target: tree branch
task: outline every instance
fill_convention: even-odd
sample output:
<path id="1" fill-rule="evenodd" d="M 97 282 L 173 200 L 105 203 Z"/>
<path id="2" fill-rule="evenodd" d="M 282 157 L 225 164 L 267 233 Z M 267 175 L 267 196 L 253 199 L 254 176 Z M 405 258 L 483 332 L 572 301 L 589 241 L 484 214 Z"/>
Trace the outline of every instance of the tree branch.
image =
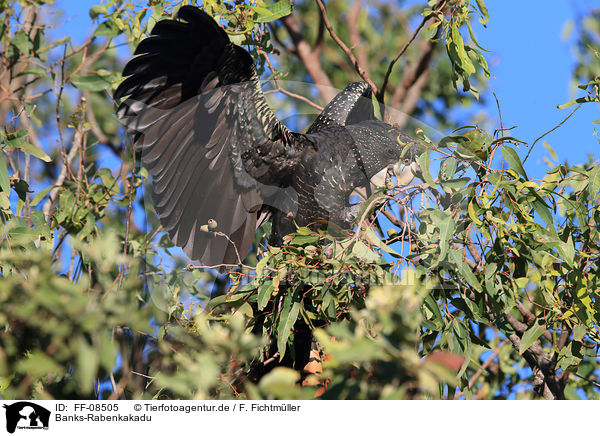
<path id="1" fill-rule="evenodd" d="M 400 128 L 404 127 L 408 120 L 409 115 L 413 112 L 420 98 L 421 92 L 426 85 L 429 77 L 429 70 L 436 42 L 428 41 L 421 45 L 421 55 L 414 67 L 405 71 L 403 79 L 400 85 L 396 87 L 390 103 L 390 106 L 399 110 L 400 114 L 397 118 L 393 120 Z"/>
<path id="2" fill-rule="evenodd" d="M 91 133 L 95 136 L 98 141 L 103 144 L 110 148 L 115 154 L 119 155 L 123 149 L 123 144 L 116 144 L 106 135 L 104 133 L 99 126 L 94 113 L 90 98 L 89 91 L 82 91 L 84 98 L 89 102 L 86 106 L 86 115 L 88 120 Z"/>
<path id="3" fill-rule="evenodd" d="M 301 32 L 299 24 L 293 15 L 289 15 L 281 19 L 282 24 L 286 29 L 294 46 L 296 55 L 301 60 L 318 89 L 320 94 L 324 101 L 329 102 L 337 94 L 329 77 L 322 67 L 319 57 L 319 50 L 313 51 Z"/>
<path id="4" fill-rule="evenodd" d="M 368 61 L 367 56 L 361 41 L 360 32 L 358 26 L 358 19 L 362 4 L 362 0 L 355 0 L 355 1 L 348 15 L 347 22 L 350 40 L 352 45 L 351 49 L 356 51 L 356 55 L 359 65 L 362 65 L 365 72 L 368 76 Z"/>
<path id="5" fill-rule="evenodd" d="M 50 192 L 49 196 L 43 207 L 43 212 L 49 222 L 50 216 L 49 214 L 51 206 L 58 194 L 62 185 L 63 185 L 68 173 L 70 172 L 70 167 L 73 161 L 78 154 L 81 147 L 82 147 L 84 134 L 87 127 L 84 128 L 84 123 L 80 123 L 74 133 L 71 147 L 68 153 L 64 158 L 63 164 L 60 172 L 54 184 L 56 186 Z M 59 130 L 60 128 L 60 122 L 59 124 Z"/>
<path id="6" fill-rule="evenodd" d="M 555 363 L 543 349 L 538 338 L 527 350 L 525 350 L 522 354 L 525 359 L 532 370 L 534 375 L 534 386 L 538 387 L 542 391 L 542 395 L 547 399 L 565 399 L 564 394 L 564 383 L 558 380 L 555 371 Z M 521 344 L 521 336 L 527 329 L 527 325 L 519 321 L 508 311 L 504 317 L 520 336 L 515 333 L 508 336 L 515 349 L 519 351 Z"/>
<path id="7" fill-rule="evenodd" d="M 299 100 L 307 104 L 320 111 L 322 111 L 323 107 L 313 102 L 307 98 L 301 95 L 291 92 L 287 90 L 282 87 L 277 76 L 277 73 L 270 60 L 267 53 L 261 52 L 264 55 L 268 66 L 273 75 L 273 78 L 276 88 L 275 90 L 269 91 L 264 92 L 265 95 L 271 92 L 280 92 L 288 96 Z"/>
<path id="8" fill-rule="evenodd" d="M 313 52 L 318 54 L 320 55 L 323 46 L 324 40 L 324 35 L 325 27 L 322 13 L 319 12 L 319 22 L 318 31 L 313 48 Z"/>
<path id="9" fill-rule="evenodd" d="M 339 37 L 335 32 L 328 18 L 325 7 L 322 0 L 315 0 L 322 14 L 325 26 L 329 33 L 332 38 L 344 52 L 354 67 L 361 78 L 370 85 L 376 95 L 377 93 L 377 87 L 370 78 L 364 69 L 358 61 L 350 49 L 346 45 Z"/>
<path id="10" fill-rule="evenodd" d="M 388 83 L 391 73 L 395 64 L 398 60 L 406 51 L 415 39 L 417 35 L 423 27 L 428 20 L 435 16 L 435 11 L 441 11 L 445 6 L 448 0 L 442 0 L 444 1 L 439 1 L 433 9 L 434 11 L 424 17 L 419 25 L 415 30 L 412 35 L 409 39 L 400 50 L 393 60 L 390 63 L 382 84 L 381 88 L 377 94 L 377 98 L 380 103 L 384 103 L 384 96 Z"/>

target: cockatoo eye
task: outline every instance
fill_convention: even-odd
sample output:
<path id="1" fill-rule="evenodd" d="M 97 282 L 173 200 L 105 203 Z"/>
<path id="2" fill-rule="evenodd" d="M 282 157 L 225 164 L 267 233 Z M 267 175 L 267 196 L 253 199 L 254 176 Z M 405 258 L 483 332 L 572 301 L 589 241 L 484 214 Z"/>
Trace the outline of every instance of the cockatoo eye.
<path id="1" fill-rule="evenodd" d="M 408 165 L 406 166 L 410 165 L 410 160 L 409 158 L 405 158 L 403 161 L 404 165 Z"/>

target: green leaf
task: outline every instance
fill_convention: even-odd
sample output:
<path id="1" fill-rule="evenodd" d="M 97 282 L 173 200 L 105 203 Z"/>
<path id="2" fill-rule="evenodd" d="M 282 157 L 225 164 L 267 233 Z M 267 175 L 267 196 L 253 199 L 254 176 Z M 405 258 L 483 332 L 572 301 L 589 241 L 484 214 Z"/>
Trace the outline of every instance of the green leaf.
<path id="1" fill-rule="evenodd" d="M 46 223 L 45 216 L 41 210 L 31 210 L 30 218 L 34 225 L 36 229 L 40 231 L 46 238 L 48 240 L 52 239 L 52 231 Z"/>
<path id="2" fill-rule="evenodd" d="M 29 37 L 25 31 L 20 28 L 15 34 L 11 40 L 11 44 L 17 48 L 19 52 L 25 55 L 28 54 L 33 47 L 33 45 Z"/>
<path id="3" fill-rule="evenodd" d="M 109 168 L 103 168 L 98 171 L 98 175 L 100 176 L 103 186 L 107 189 L 110 194 L 114 196 L 120 192 L 120 190 L 118 182 L 113 175 Z"/>
<path id="4" fill-rule="evenodd" d="M 528 178 L 517 152 L 512 147 L 503 145 L 502 150 L 504 158 L 514 170 L 515 170 L 525 178 L 526 181 Z"/>
<path id="5" fill-rule="evenodd" d="M 575 249 L 572 237 L 573 236 L 569 235 L 568 240 L 564 242 L 557 248 L 561 251 L 565 261 L 571 266 L 574 266 Z"/>
<path id="6" fill-rule="evenodd" d="M 582 340 L 587 332 L 586 326 L 582 325 L 576 325 L 573 329 L 573 335 L 574 335 L 573 339 L 576 341 L 582 341 Z"/>
<path id="7" fill-rule="evenodd" d="M 2 192 L 6 193 L 8 195 L 10 191 L 10 180 L 6 163 L 5 159 L 1 152 L 0 153 L 0 189 L 2 189 Z"/>
<path id="8" fill-rule="evenodd" d="M 596 165 L 590 169 L 588 173 L 589 180 L 588 191 L 592 199 L 595 199 L 598 194 L 600 190 L 600 165 Z"/>
<path id="9" fill-rule="evenodd" d="M 522 144 L 526 145 L 527 143 L 517 138 L 510 136 L 503 136 L 505 137 L 498 138 L 494 140 L 493 140 L 491 145 L 494 145 L 501 142 L 511 142 L 517 144 Z"/>
<path id="10" fill-rule="evenodd" d="M 96 5 L 91 8 L 90 7 L 89 14 L 90 18 L 94 19 L 96 18 L 100 15 L 104 15 L 108 14 L 108 7 L 105 5 Z"/>
<path id="11" fill-rule="evenodd" d="M 462 69 L 468 75 L 474 74 L 476 71 L 474 66 L 466 51 L 463 39 L 458 28 L 458 24 L 454 21 L 451 26 L 451 45 L 456 55 L 460 61 L 459 65 Z"/>
<path id="12" fill-rule="evenodd" d="M 26 129 L 22 129 L 10 133 L 6 133 L 5 140 L 6 147 L 13 148 L 19 148 L 24 152 L 47 162 L 51 162 L 51 158 L 42 150 L 36 146 L 27 142 L 25 139 L 29 134 Z"/>
<path id="13" fill-rule="evenodd" d="M 489 134 L 478 129 L 474 129 L 464 133 L 463 137 L 467 138 L 467 141 L 458 146 L 462 146 L 479 159 L 483 160 L 487 159 L 493 138 Z"/>
<path id="14" fill-rule="evenodd" d="M 47 376 L 53 374 L 59 374 L 63 369 L 50 357 L 46 355 L 40 350 L 36 350 L 23 359 L 19 361 L 16 366 L 17 370 L 34 378 Z"/>
<path id="15" fill-rule="evenodd" d="M 257 263 L 256 270 L 256 274 L 259 278 L 263 276 L 264 274 L 264 270 L 267 265 L 269 258 L 270 257 L 265 256 Z"/>
<path id="16" fill-rule="evenodd" d="M 576 387 L 572 385 L 566 385 L 564 391 L 566 401 L 567 400 L 580 400 L 582 399 L 576 390 Z"/>
<path id="17" fill-rule="evenodd" d="M 444 189 L 444 191 L 451 193 L 453 189 L 454 190 L 458 190 L 464 186 L 466 184 L 472 180 L 470 177 L 462 177 L 457 179 L 445 180 L 439 183 Z"/>
<path id="18" fill-rule="evenodd" d="M 541 197 L 534 191 L 530 190 L 531 194 L 535 196 L 535 198 L 532 203 L 535 210 L 540 216 L 548 228 L 554 228 L 554 224 L 553 220 L 552 215 L 548 207 Z"/>
<path id="19" fill-rule="evenodd" d="M 94 91 L 100 91 L 110 87 L 115 77 L 110 73 L 102 71 L 97 72 L 88 72 L 84 74 L 80 75 L 74 75 L 72 78 L 72 84 L 79 89 L 83 90 Z"/>
<path id="20" fill-rule="evenodd" d="M 473 222 L 474 223 L 479 226 L 483 224 L 483 221 L 478 218 L 478 214 L 475 210 L 476 200 L 474 199 L 468 203 L 468 214 L 470 218 Z M 480 209 L 478 203 L 477 205 L 477 209 Z"/>
<path id="21" fill-rule="evenodd" d="M 440 180 L 444 179 L 448 181 L 452 180 L 456 173 L 457 167 L 457 161 L 454 157 L 450 157 L 445 160 L 440 168 L 439 176 Z"/>
<path id="22" fill-rule="evenodd" d="M 472 271 L 469 265 L 464 261 L 462 252 L 453 249 L 449 249 L 448 255 L 449 261 L 453 262 L 468 284 L 480 292 L 483 292 L 483 288 L 481 284 L 475 275 Z"/>
<path id="23" fill-rule="evenodd" d="M 386 252 L 397 258 L 401 258 L 403 257 L 390 247 L 381 241 L 371 226 L 367 226 L 363 230 L 364 235 L 367 240 L 381 249 Z M 371 261 L 375 261 L 380 258 L 377 256 L 368 255 L 368 257 L 365 257 L 365 260 Z M 354 252 L 354 246 L 353 248 L 353 254 L 357 254 L 357 252 Z"/>
<path id="24" fill-rule="evenodd" d="M 109 20 L 103 22 L 98 25 L 93 34 L 94 36 L 99 37 L 107 37 L 112 38 L 118 36 L 121 32 L 117 24 L 113 20 Z"/>
<path id="25" fill-rule="evenodd" d="M 52 189 L 56 187 L 56 185 L 50 185 L 42 190 L 36 194 L 30 203 L 31 207 L 35 207 L 45 196 L 49 194 Z"/>
<path id="26" fill-rule="evenodd" d="M 78 383 L 79 389 L 86 393 L 91 393 L 94 386 L 94 382 L 97 375 L 99 362 L 98 359 L 98 355 L 94 349 L 90 346 L 84 338 L 79 339 L 77 349 L 77 364 L 75 374 Z"/>
<path id="27" fill-rule="evenodd" d="M 582 104 L 588 102 L 595 102 L 596 100 L 595 98 L 590 96 L 585 96 L 587 97 L 581 97 L 563 104 L 559 105 L 557 105 L 557 108 L 562 109 L 569 107 L 575 104 Z"/>
<path id="28" fill-rule="evenodd" d="M 153 12 L 149 18 L 148 20 L 147 29 L 148 32 L 151 32 L 153 28 L 160 19 L 164 11 L 164 6 L 160 4 L 157 4 L 153 6 Z"/>
<path id="29" fill-rule="evenodd" d="M 485 288 L 489 296 L 495 296 L 497 292 L 495 285 L 495 281 L 497 268 L 496 264 L 489 263 L 484 266 L 484 271 Z"/>
<path id="30" fill-rule="evenodd" d="M 562 198 L 564 204 L 573 209 L 576 215 L 579 222 L 579 225 L 584 232 L 589 228 L 587 215 L 588 213 L 587 206 L 581 202 L 577 201 L 573 201 L 567 198 Z"/>
<path id="31" fill-rule="evenodd" d="M 431 187 L 435 189 L 438 188 L 432 177 L 430 173 L 430 163 L 429 150 L 427 150 L 417 158 L 417 162 L 421 170 L 422 176 L 424 181 Z"/>
<path id="32" fill-rule="evenodd" d="M 300 301 L 294 301 L 294 294 L 290 293 L 285 296 L 283 307 L 280 316 L 277 332 L 277 344 L 280 355 L 280 360 L 282 359 L 285 353 L 287 342 L 293 326 L 297 319 L 300 308 Z"/>
<path id="33" fill-rule="evenodd" d="M 366 260 L 368 262 L 374 262 L 379 261 L 380 257 L 375 253 L 365 244 L 361 241 L 356 241 L 352 248 L 352 254 L 358 258 Z M 374 237 L 379 240 L 379 238 L 374 234 L 373 230 L 369 227 L 367 231 L 373 232 Z M 376 244 L 379 246 L 382 245 L 387 248 L 389 248 L 380 241 L 380 244 Z"/>
<path id="34" fill-rule="evenodd" d="M 546 331 L 546 327 L 538 319 L 534 324 L 526 330 L 521 339 L 521 342 L 519 348 L 519 354 L 522 354 L 531 347 L 534 342 Z"/>
<path id="35" fill-rule="evenodd" d="M 27 142 L 23 141 L 17 146 L 24 152 L 40 159 L 46 162 L 51 162 L 52 160 L 49 155 L 48 155 L 42 150 L 36 146 Z"/>
<path id="36" fill-rule="evenodd" d="M 430 215 L 434 224 L 438 228 L 440 233 L 439 240 L 440 252 L 437 264 L 445 259 L 449 248 L 449 242 L 454 232 L 456 225 L 452 216 L 440 210 L 433 210 Z"/>
<path id="37" fill-rule="evenodd" d="M 434 323 L 437 329 L 442 329 L 444 325 L 443 317 L 437 303 L 431 295 L 432 294 L 428 294 L 423 301 L 424 305 L 424 310 L 426 307 L 431 314 L 431 319 Z"/>
<path id="38" fill-rule="evenodd" d="M 298 246 L 312 245 L 318 242 L 320 238 L 320 236 L 316 234 L 306 236 L 304 235 L 293 235 L 293 233 L 290 237 L 290 244 L 292 244 Z"/>
<path id="39" fill-rule="evenodd" d="M 558 159 L 556 153 L 552 147 L 545 141 L 543 141 L 543 145 L 550 154 L 552 158 L 552 159 L 556 161 Z"/>
<path id="40" fill-rule="evenodd" d="M 299 376 L 298 372 L 290 368 L 282 367 L 276 367 L 261 379 L 259 385 L 262 391 L 280 398 L 288 398 L 293 397 L 298 388 L 296 385 L 300 377 Z"/>
<path id="41" fill-rule="evenodd" d="M 486 6 L 484 2 L 484 0 L 476 0 L 476 2 L 481 13 L 484 17 L 485 18 L 479 20 L 484 24 L 488 22 L 489 14 L 489 13 Z"/>
<path id="42" fill-rule="evenodd" d="M 274 287 L 272 281 L 267 283 L 263 283 L 258 292 L 257 301 L 259 311 L 260 310 L 264 309 L 269 301 L 274 291 Z"/>
<path id="43" fill-rule="evenodd" d="M 0 209 L 7 211 L 9 210 L 11 206 L 9 198 L 9 193 L 7 192 L 0 192 Z M 0 236 L 3 229 L 3 226 L 0 226 Z"/>
<path id="44" fill-rule="evenodd" d="M 254 21 L 260 23 L 271 22 L 288 15 L 291 14 L 292 10 L 291 1 L 289 0 L 283 0 L 276 3 L 271 6 L 256 6 L 250 7 L 257 13 L 258 17 Z"/>

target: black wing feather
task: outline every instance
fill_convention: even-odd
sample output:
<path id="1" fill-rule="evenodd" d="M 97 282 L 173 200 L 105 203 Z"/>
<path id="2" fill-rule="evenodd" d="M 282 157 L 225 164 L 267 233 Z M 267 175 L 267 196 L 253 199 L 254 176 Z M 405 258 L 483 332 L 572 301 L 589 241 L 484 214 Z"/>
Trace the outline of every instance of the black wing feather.
<path id="1" fill-rule="evenodd" d="M 289 131 L 278 121 L 267 105 L 261 90 L 251 56 L 244 50 L 230 43 L 227 35 L 210 16 L 196 8 L 184 5 L 178 12 L 179 21 L 165 20 L 155 24 L 150 36 L 141 42 L 135 51 L 136 55 L 126 66 L 123 73 L 127 77 L 114 93 L 115 98 L 127 97 L 118 110 L 118 114 L 135 134 L 135 146 L 142 154 L 142 161 L 153 177 L 153 201 L 161 222 L 173 240 L 193 259 L 201 259 L 205 264 L 237 263 L 249 251 L 254 236 L 257 212 L 263 204 L 276 202 L 279 196 L 272 191 L 287 188 L 276 183 L 282 180 L 279 173 L 289 171 L 295 164 L 299 150 L 304 146 L 299 135 Z M 217 222 L 216 232 L 222 232 L 226 237 L 207 231 L 205 226 L 211 218 Z"/>

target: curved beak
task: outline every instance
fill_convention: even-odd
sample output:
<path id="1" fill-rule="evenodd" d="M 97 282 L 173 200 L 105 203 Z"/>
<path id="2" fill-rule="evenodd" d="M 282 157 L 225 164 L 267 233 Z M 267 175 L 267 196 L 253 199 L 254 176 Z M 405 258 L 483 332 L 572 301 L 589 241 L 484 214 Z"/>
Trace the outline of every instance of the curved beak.
<path id="1" fill-rule="evenodd" d="M 420 169 L 417 163 L 413 161 L 408 165 L 404 164 L 401 160 L 393 166 L 393 172 L 396 177 L 398 186 L 403 186 L 407 185 L 412 182 L 415 176 L 420 170 Z"/>

